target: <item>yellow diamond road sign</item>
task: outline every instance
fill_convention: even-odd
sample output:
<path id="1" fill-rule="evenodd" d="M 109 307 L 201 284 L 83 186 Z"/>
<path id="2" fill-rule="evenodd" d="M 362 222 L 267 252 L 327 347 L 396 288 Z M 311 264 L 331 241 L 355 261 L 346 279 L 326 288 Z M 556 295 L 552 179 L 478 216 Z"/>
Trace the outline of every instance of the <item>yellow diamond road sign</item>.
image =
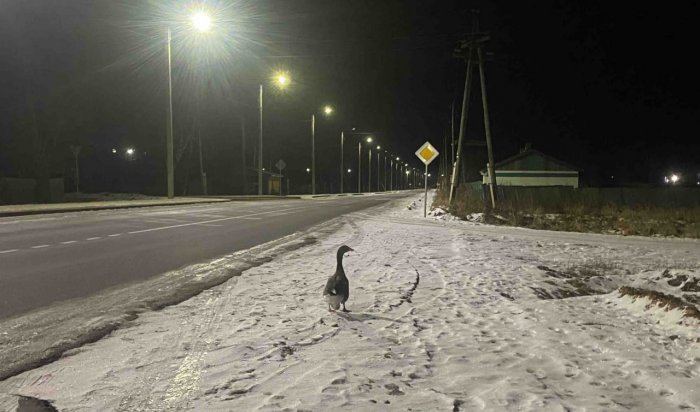
<path id="1" fill-rule="evenodd" d="M 430 164 L 439 154 L 436 148 L 426 141 L 415 153 L 418 158 L 426 165 Z"/>

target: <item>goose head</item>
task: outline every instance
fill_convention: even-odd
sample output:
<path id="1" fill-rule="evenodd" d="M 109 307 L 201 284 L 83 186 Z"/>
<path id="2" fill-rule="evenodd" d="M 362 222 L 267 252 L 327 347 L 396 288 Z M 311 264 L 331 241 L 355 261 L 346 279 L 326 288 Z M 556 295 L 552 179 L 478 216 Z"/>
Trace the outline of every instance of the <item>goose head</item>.
<path id="1" fill-rule="evenodd" d="M 341 257 L 346 253 L 350 251 L 354 251 L 355 250 L 346 245 L 341 245 L 343 246 L 340 246 L 337 252 L 337 256 L 340 257 Z"/>

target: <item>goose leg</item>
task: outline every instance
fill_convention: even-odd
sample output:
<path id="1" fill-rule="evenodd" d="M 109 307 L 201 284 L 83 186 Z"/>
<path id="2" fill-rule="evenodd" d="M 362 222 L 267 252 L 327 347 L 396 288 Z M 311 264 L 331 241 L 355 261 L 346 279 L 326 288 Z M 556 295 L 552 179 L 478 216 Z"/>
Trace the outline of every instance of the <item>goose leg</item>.
<path id="1" fill-rule="evenodd" d="M 350 312 L 350 310 L 347 310 L 345 306 L 345 303 L 342 303 L 343 307 L 342 311 L 345 312 Z"/>
<path id="2" fill-rule="evenodd" d="M 333 310 L 330 305 L 330 303 L 328 308 L 329 312 L 333 312 Z"/>

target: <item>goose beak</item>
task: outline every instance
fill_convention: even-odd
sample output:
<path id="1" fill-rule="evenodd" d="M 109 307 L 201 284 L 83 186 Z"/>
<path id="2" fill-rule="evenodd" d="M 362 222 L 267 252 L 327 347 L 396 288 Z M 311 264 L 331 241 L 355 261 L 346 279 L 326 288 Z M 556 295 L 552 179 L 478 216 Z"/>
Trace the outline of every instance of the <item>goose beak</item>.
<path id="1" fill-rule="evenodd" d="M 353 249 L 349 247 L 348 246 L 349 251 L 354 251 L 354 249 Z"/>

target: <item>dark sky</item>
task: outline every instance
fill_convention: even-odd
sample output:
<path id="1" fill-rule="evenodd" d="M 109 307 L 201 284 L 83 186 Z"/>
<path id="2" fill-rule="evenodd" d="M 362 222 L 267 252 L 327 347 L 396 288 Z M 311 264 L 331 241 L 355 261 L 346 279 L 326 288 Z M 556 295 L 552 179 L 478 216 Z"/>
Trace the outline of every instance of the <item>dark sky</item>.
<path id="1" fill-rule="evenodd" d="M 333 104 L 337 114 L 317 121 L 317 170 L 324 183 L 337 185 L 340 130 L 352 128 L 375 132 L 382 145 L 403 158 L 414 159 L 413 152 L 427 139 L 441 149 L 450 125 L 450 107 L 455 97 L 459 108 L 466 66 L 451 54 L 459 39 L 471 30 L 471 9 L 480 9 L 480 28 L 492 34 L 487 50 L 495 54 L 485 71 L 496 160 L 514 155 L 525 143 L 580 167 L 584 180 L 592 184 L 611 184 L 604 176 L 616 175 L 625 182 L 655 182 L 669 170 L 685 167 L 690 173 L 700 172 L 698 85 L 694 21 L 700 8 L 695 2 L 674 2 L 672 7 L 636 4 L 632 7 L 611 2 L 571 1 L 506 2 L 363 0 L 272 0 L 207 2 L 218 14 L 214 33 L 206 37 L 191 35 L 180 15 L 193 3 L 184 1 L 0 0 L 0 176 L 29 176 L 37 173 L 37 145 L 50 154 L 51 175 L 72 174 L 69 144 L 80 144 L 86 190 L 126 190 L 157 193 L 164 187 L 164 153 L 167 76 L 164 47 L 166 27 L 173 27 L 173 70 L 175 137 L 182 154 L 178 166 L 178 195 L 198 167 L 193 136 L 201 135 L 206 167 L 215 192 L 232 192 L 240 159 L 240 117 L 246 118 L 248 162 L 257 136 L 256 94 L 260 83 L 265 83 L 265 167 L 284 158 L 293 182 L 305 181 L 305 168 L 310 166 L 309 117 L 325 104 Z M 467 137 L 484 140 L 479 93 L 472 95 Z M 269 84 L 270 73 L 277 68 L 287 69 L 295 81 L 289 90 L 278 94 Z M 356 140 L 346 144 L 346 163 L 356 164 Z M 118 154 L 133 145 L 139 156 L 129 163 Z"/>

